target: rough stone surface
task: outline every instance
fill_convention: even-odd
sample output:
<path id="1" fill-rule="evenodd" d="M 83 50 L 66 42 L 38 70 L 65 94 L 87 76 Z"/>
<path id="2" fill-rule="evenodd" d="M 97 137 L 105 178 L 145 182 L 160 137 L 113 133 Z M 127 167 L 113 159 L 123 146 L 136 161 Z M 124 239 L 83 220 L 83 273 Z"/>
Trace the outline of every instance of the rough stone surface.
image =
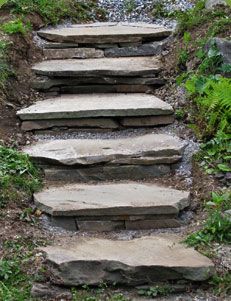
<path id="1" fill-rule="evenodd" d="M 118 164 L 135 165 L 169 164 L 178 162 L 182 156 L 183 146 L 179 139 L 165 134 L 148 134 L 143 136 L 113 139 L 72 139 L 64 140 L 42 141 L 35 143 L 34 145 L 25 147 L 24 152 L 34 159 L 42 163 L 48 162 L 52 164 L 58 164 L 70 166 L 78 165 L 87 166 L 95 164 L 105 163 L 113 165 Z"/>
<path id="2" fill-rule="evenodd" d="M 92 238 L 88 239 L 80 238 L 76 239 L 72 238 L 59 241 L 57 246 L 49 246 L 41 249 L 46 253 L 47 261 L 50 266 L 53 281 L 67 286 L 90 285 L 97 285 L 101 283 L 113 283 L 131 285 L 135 285 L 151 283 L 159 281 L 168 280 L 185 279 L 193 281 L 202 281 L 208 279 L 214 271 L 213 263 L 207 258 L 190 248 L 186 248 L 182 243 L 178 243 L 178 237 L 171 235 L 161 235 L 140 238 L 132 240 L 116 241 Z"/>
<path id="3" fill-rule="evenodd" d="M 96 85 L 101 86 L 102 92 L 106 93 L 108 88 L 115 89 L 116 85 L 121 86 L 123 85 L 128 87 L 128 84 L 130 90 L 138 85 L 142 87 L 145 85 L 161 85 L 165 84 L 165 80 L 160 78 L 149 78 L 143 77 L 145 78 L 139 77 L 141 78 L 133 77 L 129 78 L 123 77 L 85 77 L 73 78 L 70 82 L 70 78 L 49 78 L 46 77 L 42 78 L 37 78 L 32 84 L 34 89 L 41 91 L 46 91 L 54 88 L 58 91 L 65 88 L 75 90 L 79 89 L 85 85 L 85 89 L 89 87 L 89 93 L 98 93 L 95 91 Z M 108 86 L 113 85 L 115 86 Z"/>
<path id="4" fill-rule="evenodd" d="M 82 119 L 63 119 L 35 120 L 23 121 L 21 126 L 22 130 L 26 131 L 39 130 L 55 128 L 63 128 L 67 129 L 72 128 L 89 128 L 110 129 L 117 129 L 119 126 L 118 122 L 109 118 L 86 118 Z"/>
<path id="5" fill-rule="evenodd" d="M 63 43 L 47 42 L 47 41 L 42 45 L 44 49 L 61 49 L 74 48 L 78 48 L 79 45 L 76 43 Z"/>
<path id="6" fill-rule="evenodd" d="M 123 221 L 77 221 L 78 230 L 83 231 L 90 231 L 105 232 L 116 231 L 125 229 L 125 226 Z"/>
<path id="7" fill-rule="evenodd" d="M 163 220 L 162 219 L 158 220 L 148 220 L 130 221 L 125 221 L 125 226 L 126 230 L 146 230 L 151 229 L 170 228 L 176 228 L 181 226 L 180 222 L 176 219 L 167 219 L 167 218 Z"/>
<path id="8" fill-rule="evenodd" d="M 120 121 L 123 126 L 128 127 L 141 127 L 148 126 L 165 125 L 173 123 L 175 119 L 174 115 L 167 115 L 165 116 L 153 116 L 139 117 L 135 117 L 131 118 L 131 117 L 122 118 L 122 120 Z"/>
<path id="9" fill-rule="evenodd" d="M 138 180 L 151 179 L 163 176 L 171 172 L 171 166 L 164 164 L 158 164 L 149 166 L 141 165 L 129 165 L 107 166 L 99 166 L 84 168 L 71 168 L 73 169 L 65 168 L 44 168 L 45 176 L 47 180 L 61 182 L 69 183 L 78 182 L 99 181 L 118 180 Z"/>
<path id="10" fill-rule="evenodd" d="M 119 23 L 115 24 L 102 24 L 99 26 L 95 26 L 94 24 L 76 25 L 59 29 L 43 30 L 39 31 L 37 35 L 50 41 L 61 43 L 59 42 L 77 43 L 81 44 L 88 43 L 98 43 L 100 40 L 100 43 L 110 43 L 133 42 L 137 42 L 141 41 L 145 39 L 150 39 L 163 38 L 168 36 L 171 34 L 171 30 L 155 25 L 147 26 L 144 24 L 136 24 Z"/>
<path id="11" fill-rule="evenodd" d="M 31 291 L 31 295 L 36 298 L 42 298 L 43 300 L 47 300 L 47 298 L 54 300 L 56 299 L 67 300 L 72 300 L 72 294 L 69 290 L 62 288 L 42 283 L 34 283 L 32 288 Z"/>
<path id="12" fill-rule="evenodd" d="M 223 58 L 223 62 L 226 64 L 231 64 L 231 41 L 226 39 L 219 38 L 215 38 L 212 40 L 214 40 L 217 46 L 217 47 Z"/>
<path id="13" fill-rule="evenodd" d="M 56 98 L 43 100 L 36 103 L 25 109 L 18 111 L 17 114 L 21 120 L 31 120 L 54 119 L 64 119 L 105 117 L 137 116 L 168 115 L 174 112 L 171 106 L 153 95 L 143 94 L 85 94 L 83 95 L 63 95 Z"/>
<path id="14" fill-rule="evenodd" d="M 134 215 L 177 214 L 183 209 L 189 205 L 189 192 L 181 191 L 160 186 L 148 184 L 128 183 L 118 183 L 116 184 L 106 184 L 90 185 L 78 184 L 60 187 L 50 188 L 34 195 L 34 200 L 37 207 L 48 214 L 55 216 L 93 216 L 122 215 L 127 216 Z"/>
<path id="15" fill-rule="evenodd" d="M 108 58 L 90 59 L 80 60 L 76 59 L 60 60 L 52 60 L 44 61 L 35 65 L 32 69 L 38 75 L 52 76 L 59 77 L 94 76 L 149 76 L 151 77 L 156 75 L 161 70 L 160 65 L 160 60 L 155 57 L 133 57 L 131 58 Z"/>
<path id="16" fill-rule="evenodd" d="M 227 4 L 225 0 L 207 0 L 205 4 L 205 7 L 208 9 L 213 9 L 217 6 L 220 5 L 224 5 L 226 6 Z"/>
<path id="17" fill-rule="evenodd" d="M 140 46 L 134 46 L 115 48 L 110 48 L 105 50 L 104 53 L 106 57 L 120 57 L 139 56 L 149 56 L 160 55 L 163 50 L 165 43 L 161 41 L 157 42 L 155 42 L 147 44 L 144 44 Z"/>
<path id="18" fill-rule="evenodd" d="M 125 85 L 117 85 L 119 84 L 113 85 L 90 85 L 72 86 L 68 86 L 60 87 L 59 92 L 62 93 L 75 94 L 88 93 L 86 94 L 93 93 L 147 93 L 154 92 L 155 88 L 161 85 L 163 85 L 163 80 L 158 81 L 162 83 L 154 85 L 147 86 L 149 85 L 131 85 L 133 84 Z"/>
<path id="19" fill-rule="evenodd" d="M 55 59 L 74 59 L 76 58 L 81 59 L 96 58 L 100 58 L 104 57 L 104 52 L 101 50 L 97 50 L 93 48 L 70 48 L 68 49 L 46 49 L 43 51 L 44 53 L 45 58 L 50 60 Z"/>

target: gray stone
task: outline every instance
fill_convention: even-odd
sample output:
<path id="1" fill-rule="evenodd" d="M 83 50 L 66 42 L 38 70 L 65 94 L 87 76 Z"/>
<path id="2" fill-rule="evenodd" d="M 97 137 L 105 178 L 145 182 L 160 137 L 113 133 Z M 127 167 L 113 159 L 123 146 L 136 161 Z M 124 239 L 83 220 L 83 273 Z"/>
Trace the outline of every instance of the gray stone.
<path id="1" fill-rule="evenodd" d="M 144 85 L 88 85 L 72 86 L 68 86 L 60 87 L 60 93 L 74 94 L 78 94 L 87 93 L 87 94 L 92 93 L 147 93 L 154 92 L 156 87 L 158 87 L 163 84 L 157 84 L 152 86 Z"/>
<path id="2" fill-rule="evenodd" d="M 83 231 L 89 231 L 106 232 L 122 230 L 125 230 L 125 225 L 123 221 L 78 221 L 77 219 L 78 230 Z"/>
<path id="3" fill-rule="evenodd" d="M 176 228 L 181 226 L 180 222 L 176 219 L 160 219 L 158 220 L 148 220 L 130 221 L 125 221 L 125 224 L 126 230 L 145 230 L 152 229 L 171 228 Z"/>
<path id="4" fill-rule="evenodd" d="M 63 300 L 72 300 L 72 294 L 69 290 L 54 286 L 42 283 L 34 283 L 32 288 L 31 291 L 31 295 L 35 298 L 41 300 L 40 298 L 45 299 L 43 300 L 48 300 L 47 298 L 54 300 L 54 299 Z"/>
<path id="5" fill-rule="evenodd" d="M 120 57 L 139 56 L 149 56 L 160 55 L 163 50 L 165 45 L 167 44 L 162 41 L 158 41 L 160 42 L 156 42 L 140 45 L 142 46 L 135 46 L 116 48 L 110 48 L 105 50 L 105 52 L 104 52 L 106 57 Z"/>
<path id="6" fill-rule="evenodd" d="M 59 227 L 69 231 L 76 231 L 78 230 L 75 218 L 74 217 L 56 216 L 51 216 L 50 219 L 50 223 L 55 227 Z"/>
<path id="7" fill-rule="evenodd" d="M 34 194 L 34 201 L 37 207 L 44 212 L 54 216 L 105 216 L 116 215 L 121 216 L 144 215 L 158 215 L 177 214 L 186 207 L 189 207 L 189 192 L 172 189 L 161 186 L 150 184 L 126 183 L 120 183 L 112 184 L 106 184 L 90 185 L 82 184 L 68 185 L 60 187 L 55 187 L 49 188 L 41 192 Z"/>
<path id="8" fill-rule="evenodd" d="M 145 39 L 150 39 L 163 38 L 168 36 L 171 34 L 171 30 L 155 25 L 149 27 L 144 24 L 127 24 L 118 24 L 110 25 L 106 24 L 98 26 L 93 25 L 95 24 L 77 25 L 56 29 L 42 30 L 41 29 L 38 33 L 39 36 L 46 39 L 46 40 L 61 43 L 59 42 L 77 43 L 81 44 L 92 43 L 110 43 L 133 42 L 137 42 L 141 41 Z"/>
<path id="9" fill-rule="evenodd" d="M 163 176 L 171 172 L 171 166 L 164 164 L 157 164 L 149 166 L 142 165 L 133 165 L 103 166 L 99 166 L 84 168 L 62 168 L 58 167 L 52 168 L 45 168 L 44 172 L 46 180 L 69 183 L 78 182 L 98 181 L 121 180 L 147 180 Z"/>
<path id="10" fill-rule="evenodd" d="M 147 116 L 172 115 L 174 111 L 171 105 L 150 94 L 124 94 L 94 94 L 72 95 L 62 95 L 62 96 L 37 102 L 29 107 L 21 110 L 17 112 L 17 116 L 22 120 L 65 119 L 85 118 L 108 117 L 139 116 Z"/>
<path id="11" fill-rule="evenodd" d="M 48 162 L 51 164 L 59 164 L 69 166 L 73 166 L 77 165 L 82 166 L 86 166 L 105 163 L 112 165 L 122 164 L 127 165 L 142 165 L 165 164 L 177 163 L 181 158 L 184 147 L 178 138 L 163 134 L 147 134 L 142 136 L 113 139 L 74 139 L 62 140 L 40 141 L 31 146 L 28 146 L 23 149 L 24 153 L 28 154 L 31 158 L 42 163 L 43 162 Z"/>
<path id="12" fill-rule="evenodd" d="M 89 77 L 110 76 L 147 76 L 152 77 L 161 71 L 160 64 L 160 60 L 156 57 L 131 57 L 129 58 L 108 58 L 90 59 L 80 60 L 76 59 L 62 60 L 52 60 L 44 61 L 35 65 L 32 69 L 37 75 L 41 75 L 59 77 L 64 77 L 91 76 Z"/>
<path id="13" fill-rule="evenodd" d="M 45 58 L 49 60 L 56 59 L 76 59 L 74 58 L 83 59 L 96 58 L 100 58 L 104 57 L 104 52 L 101 50 L 97 50 L 93 48 L 71 48 L 69 49 L 46 49 L 43 51 L 44 53 Z"/>
<path id="14" fill-rule="evenodd" d="M 43 48 L 46 49 L 62 49 L 73 48 L 77 48 L 78 46 L 78 44 L 74 43 L 57 43 L 51 42 L 47 42 L 43 44 Z"/>
<path id="15" fill-rule="evenodd" d="M 222 55 L 223 61 L 226 64 L 231 64 L 231 40 L 229 40 L 221 38 L 216 38 L 212 39 L 214 40 L 221 55 Z"/>
<path id="16" fill-rule="evenodd" d="M 61 87 L 68 87 L 69 89 L 73 89 L 78 88 L 76 86 L 97 84 L 104 85 L 119 85 L 123 84 L 127 85 L 131 85 L 130 90 L 133 86 L 140 85 L 161 85 L 165 84 L 165 80 L 160 78 L 155 78 L 130 77 L 132 78 L 126 77 L 85 77 L 73 78 L 70 82 L 70 78 L 58 78 L 38 77 L 32 84 L 34 89 L 41 91 L 45 91 L 49 90 L 54 87 L 59 89 Z M 96 93 L 93 89 L 91 92 L 91 94 L 93 90 Z M 104 87 L 106 86 L 101 86 Z"/>
<path id="17" fill-rule="evenodd" d="M 148 126 L 165 125 L 169 124 L 174 123 L 175 118 L 174 115 L 167 115 L 165 116 L 155 116 L 137 117 L 130 117 L 122 118 L 120 122 L 123 126 L 128 127 L 143 127 Z"/>
<path id="18" fill-rule="evenodd" d="M 72 128 L 85 128 L 89 129 L 93 128 L 106 129 L 115 129 L 119 128 L 119 124 L 116 121 L 109 118 L 84 118 L 82 119 L 63 119 L 35 120 L 23 121 L 21 127 L 23 131 L 43 130 L 46 129 L 59 128 L 64 127 L 69 129 Z"/>
<path id="19" fill-rule="evenodd" d="M 49 246 L 41 249 L 46 255 L 53 281 L 66 286 L 93 285 L 99 285 L 100 283 L 132 285 L 151 284 L 158 281 L 185 279 L 193 281 L 203 281 L 208 279 L 214 272 L 214 266 L 211 260 L 198 253 L 194 249 L 186 247 L 181 243 L 179 243 L 179 237 L 172 235 L 165 235 L 164 234 L 129 240 L 109 240 L 105 239 L 72 237 L 57 241 L 59 245 Z"/>
<path id="20" fill-rule="evenodd" d="M 225 0 L 207 0 L 205 4 L 205 7 L 208 9 L 213 9 L 217 6 L 219 5 L 223 5 L 226 6 L 227 4 Z"/>

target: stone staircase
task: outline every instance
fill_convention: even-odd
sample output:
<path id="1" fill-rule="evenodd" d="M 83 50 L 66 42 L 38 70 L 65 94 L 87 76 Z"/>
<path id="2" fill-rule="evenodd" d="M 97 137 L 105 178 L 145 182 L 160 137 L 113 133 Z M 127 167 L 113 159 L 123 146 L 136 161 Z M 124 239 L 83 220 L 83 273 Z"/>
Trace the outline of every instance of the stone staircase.
<path id="1" fill-rule="evenodd" d="M 172 107 L 150 93 L 166 81 L 160 76 L 161 62 L 160 55 L 171 32 L 167 29 L 148 24 L 96 23 L 84 25 L 74 25 L 64 28 L 38 31 L 38 35 L 43 39 L 45 60 L 32 68 L 35 74 L 34 88 L 45 93 L 47 98 L 17 112 L 22 122 L 22 130 L 41 133 L 45 130 L 50 130 L 52 134 L 44 139 L 36 141 L 30 146 L 25 147 L 23 151 L 27 154 L 43 168 L 47 187 L 41 192 L 34 194 L 34 203 L 49 219 L 51 224 L 61 230 L 109 232 L 117 230 L 124 231 L 181 227 L 180 213 L 190 205 L 190 193 L 152 183 L 153 179 L 168 175 L 174 176 L 174 171 L 184 155 L 184 145 L 180 139 L 167 134 L 150 133 L 125 136 L 121 130 L 130 128 L 163 126 L 174 122 L 174 111 Z M 179 243 L 180 236 L 164 233 L 128 240 L 115 240 L 88 237 L 82 238 L 74 234 L 65 238 L 56 238 L 53 245 L 42 249 L 45 252 L 54 283 L 66 286 L 97 285 L 103 282 L 131 285 L 148 284 L 158 281 L 185 279 L 192 281 L 205 281 L 213 272 L 213 264 L 209 259 Z M 84 129 L 97 131 L 96 137 L 79 137 L 78 132 Z M 116 132 L 115 136 L 104 137 L 99 133 L 101 129 Z M 59 136 L 54 139 L 54 132 L 58 129 Z M 71 129 L 77 136 L 68 134 Z"/>

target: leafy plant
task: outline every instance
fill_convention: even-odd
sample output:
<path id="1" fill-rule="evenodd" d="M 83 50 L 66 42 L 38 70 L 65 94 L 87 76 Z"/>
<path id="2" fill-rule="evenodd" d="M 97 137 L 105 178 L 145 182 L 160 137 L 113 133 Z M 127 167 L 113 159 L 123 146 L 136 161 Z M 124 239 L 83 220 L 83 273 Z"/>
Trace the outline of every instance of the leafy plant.
<path id="1" fill-rule="evenodd" d="M 13 34 L 21 33 L 21 34 L 25 35 L 26 33 L 31 27 L 30 23 L 28 21 L 25 25 L 21 19 L 16 19 L 2 24 L 0 27 L 1 30 L 5 33 L 10 35 Z"/>
<path id="2" fill-rule="evenodd" d="M 212 196 L 211 203 L 214 203 L 214 206 L 207 206 L 208 210 L 208 219 L 204 223 L 201 230 L 191 234 L 187 237 L 185 241 L 189 246 L 210 245 L 211 242 L 226 243 L 231 243 L 231 222 L 229 218 L 223 213 L 223 210 L 231 209 L 231 193 L 227 192 L 229 193 L 221 194 L 213 193 Z"/>
<path id="3" fill-rule="evenodd" d="M 166 285 L 160 286 L 161 285 L 156 285 L 158 286 L 151 287 L 147 289 L 143 289 L 138 291 L 138 294 L 142 296 L 154 298 L 158 296 L 166 296 L 172 293 L 173 291 L 173 290 L 170 286 Z"/>
<path id="4" fill-rule="evenodd" d="M 125 0 L 124 3 L 124 7 L 128 14 L 132 13 L 132 12 L 136 7 L 136 1 L 134 0 Z"/>

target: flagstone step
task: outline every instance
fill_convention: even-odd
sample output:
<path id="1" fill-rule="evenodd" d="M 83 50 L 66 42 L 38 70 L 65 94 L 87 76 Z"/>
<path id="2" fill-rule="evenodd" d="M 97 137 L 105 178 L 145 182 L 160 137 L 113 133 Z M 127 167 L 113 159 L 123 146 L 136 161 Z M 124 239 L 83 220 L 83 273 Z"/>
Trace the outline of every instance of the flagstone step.
<path id="1" fill-rule="evenodd" d="M 52 221 L 55 226 L 59 226 L 69 230 L 75 230 L 108 231 L 120 229 L 144 229 L 178 227 L 180 223 L 177 218 L 180 211 L 189 206 L 189 192 L 173 189 L 151 184 L 127 183 L 109 183 L 93 185 L 79 184 L 67 185 L 59 187 L 53 187 L 46 189 L 41 192 L 34 194 L 35 205 L 42 211 L 52 217 Z"/>
<path id="2" fill-rule="evenodd" d="M 160 71 L 160 60 L 155 57 L 131 57 L 127 58 L 106 58 L 90 59 L 80 60 L 76 59 L 58 60 L 52 60 L 44 61 L 35 65 L 32 69 L 36 75 L 42 75 L 52 77 L 98 77 L 107 76 L 114 77 L 112 76 L 125 77 L 131 77 L 131 76 L 155 78 Z"/>
<path id="3" fill-rule="evenodd" d="M 131 240 L 114 240 L 95 238 L 72 237 L 58 240 L 53 246 L 48 246 L 40 249 L 45 253 L 47 263 L 54 283 L 66 286 L 97 285 L 102 283 L 133 286 L 135 285 L 148 284 L 153 285 L 153 283 L 161 281 L 174 280 L 206 281 L 214 272 L 214 266 L 211 260 L 202 255 L 193 249 L 185 246 L 180 242 L 180 238 L 175 235 L 161 234 L 147 237 L 138 238 Z"/>
<path id="4" fill-rule="evenodd" d="M 146 134 L 146 135 L 135 137 L 99 139 L 73 139 L 40 141 L 24 148 L 23 151 L 31 157 L 35 161 L 43 166 L 45 173 L 46 179 L 53 181 L 74 182 L 84 182 L 88 181 L 125 180 L 151 179 L 155 177 L 159 177 L 169 173 L 175 168 L 175 164 L 181 160 L 185 145 L 177 138 L 163 134 Z"/>
<path id="5" fill-rule="evenodd" d="M 141 42 L 147 40 L 151 40 L 162 39 L 169 36 L 172 32 L 172 31 L 161 26 L 141 23 L 93 23 L 91 24 L 84 24 L 71 25 L 67 27 L 60 28 L 54 29 L 42 30 L 38 31 L 38 35 L 46 40 L 58 43 L 92 44 L 103 43 L 128 43 Z"/>
<path id="6" fill-rule="evenodd" d="M 121 138 L 111 139 L 76 139 L 56 140 L 40 141 L 30 146 L 25 147 L 23 151 L 36 160 L 42 163 L 49 163 L 53 165 L 76 166 L 91 166 L 96 164 L 119 165 L 135 165 L 172 164 L 178 162 L 181 158 L 184 146 L 178 138 L 163 134 L 147 134 L 142 136 Z"/>
<path id="7" fill-rule="evenodd" d="M 173 109 L 171 106 L 153 95 L 143 94 L 85 94 L 81 95 L 64 95 L 55 98 L 43 100 L 36 103 L 25 109 L 18 111 L 17 114 L 23 122 L 21 127 L 27 130 L 52 128 L 53 127 L 84 127 L 117 128 L 120 126 L 152 126 L 164 124 L 168 124 L 174 122 Z"/>

